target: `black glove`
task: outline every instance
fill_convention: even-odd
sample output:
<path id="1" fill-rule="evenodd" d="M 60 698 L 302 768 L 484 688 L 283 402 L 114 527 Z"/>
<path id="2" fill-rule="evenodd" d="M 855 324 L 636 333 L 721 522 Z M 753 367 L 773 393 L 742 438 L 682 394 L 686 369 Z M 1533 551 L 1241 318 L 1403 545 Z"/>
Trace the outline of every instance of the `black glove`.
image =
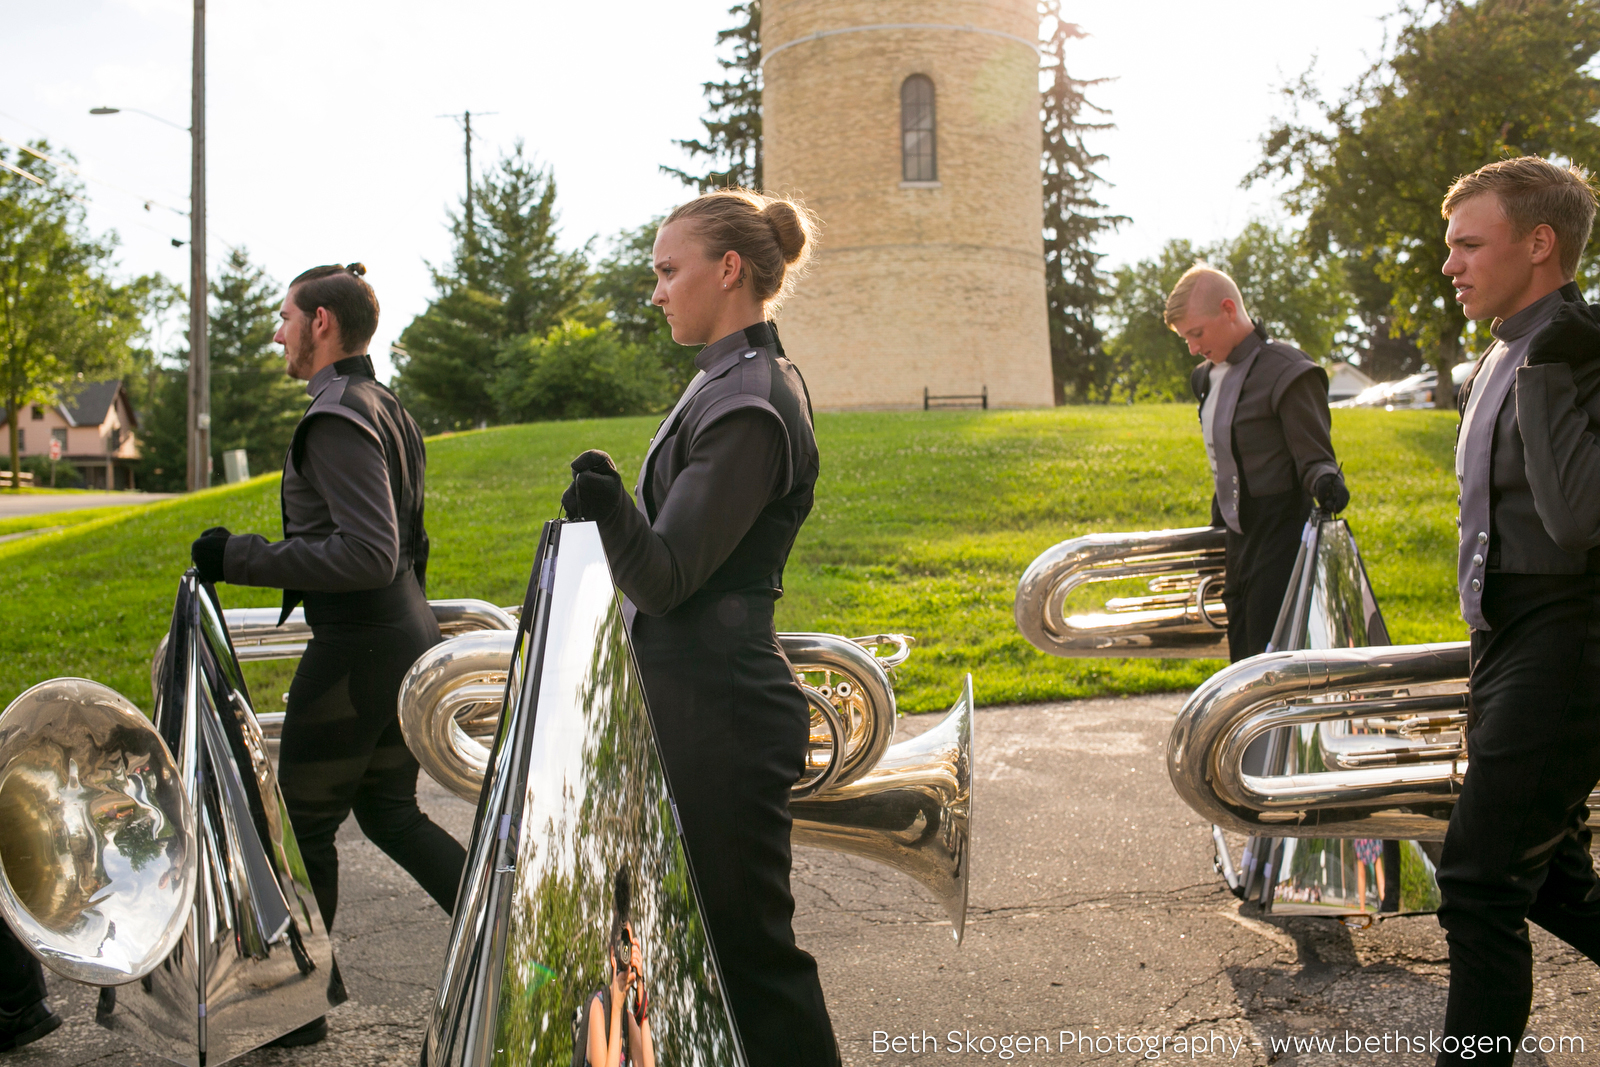
<path id="1" fill-rule="evenodd" d="M 616 511 L 625 495 L 621 478 L 610 456 L 604 451 L 590 449 L 572 461 L 573 481 L 562 497 L 561 504 L 569 518 L 602 521 L 609 519 Z"/>
<path id="2" fill-rule="evenodd" d="M 1579 403 L 1585 403 L 1600 387 L 1600 324 L 1588 307 L 1581 303 L 1566 301 L 1558 308 L 1551 320 L 1530 341 L 1527 359 L 1528 366 L 1561 363 L 1569 364 Z"/>
<path id="3" fill-rule="evenodd" d="M 1344 510 L 1349 504 L 1350 494 L 1340 473 L 1326 473 L 1315 484 L 1313 495 L 1319 507 L 1330 515 L 1336 515 Z"/>
<path id="4" fill-rule="evenodd" d="M 232 535 L 228 529 L 219 526 L 207 529 L 191 546 L 191 558 L 197 569 L 199 578 L 203 582 L 213 584 L 224 581 L 224 563 L 227 541 Z"/>

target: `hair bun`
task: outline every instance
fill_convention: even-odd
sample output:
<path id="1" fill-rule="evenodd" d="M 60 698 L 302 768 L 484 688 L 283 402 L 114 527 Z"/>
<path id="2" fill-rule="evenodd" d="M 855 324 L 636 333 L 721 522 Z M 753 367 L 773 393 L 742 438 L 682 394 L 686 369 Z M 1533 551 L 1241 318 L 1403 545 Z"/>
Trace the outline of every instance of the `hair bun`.
<path id="1" fill-rule="evenodd" d="M 360 262 L 354 262 L 346 265 L 346 270 L 350 273 L 357 276 L 364 276 L 367 270 L 364 264 Z"/>
<path id="2" fill-rule="evenodd" d="M 807 242 L 807 234 L 799 214 L 789 201 L 782 199 L 773 199 L 763 208 L 762 213 L 776 235 L 783 259 L 786 264 L 793 264 L 801 257 Z"/>

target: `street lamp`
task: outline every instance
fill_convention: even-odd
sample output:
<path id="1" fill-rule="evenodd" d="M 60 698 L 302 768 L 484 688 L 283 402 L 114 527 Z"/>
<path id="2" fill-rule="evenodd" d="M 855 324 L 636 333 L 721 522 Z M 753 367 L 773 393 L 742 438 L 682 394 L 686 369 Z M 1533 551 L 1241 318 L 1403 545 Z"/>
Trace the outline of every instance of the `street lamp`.
<path id="1" fill-rule="evenodd" d="M 191 191 L 190 355 L 187 430 L 188 455 L 187 486 L 191 491 L 210 485 L 210 405 L 206 247 L 204 53 L 204 0 L 194 0 L 191 125 L 187 128 L 162 117 L 139 109 L 102 106 L 90 109 L 91 115 L 109 115 L 128 110 L 191 134 Z"/>

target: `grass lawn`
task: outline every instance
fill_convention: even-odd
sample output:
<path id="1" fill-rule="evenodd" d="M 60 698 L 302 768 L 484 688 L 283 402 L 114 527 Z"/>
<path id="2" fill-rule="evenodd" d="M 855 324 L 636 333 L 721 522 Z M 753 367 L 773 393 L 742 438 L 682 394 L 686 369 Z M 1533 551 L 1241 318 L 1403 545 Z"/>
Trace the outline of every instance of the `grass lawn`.
<path id="1" fill-rule="evenodd" d="M 0 536 L 35 530 L 78 525 L 121 514 L 128 509 L 124 506 L 109 506 L 97 508 L 82 508 L 0 518 Z"/>
<path id="2" fill-rule="evenodd" d="M 859 634 L 887 630 L 912 633 L 920 643 L 896 681 L 902 709 L 941 711 L 956 699 L 961 674 L 972 671 L 978 700 L 986 704 L 1194 687 L 1220 665 L 1211 661 L 1065 660 L 1038 653 L 1017 634 L 1010 610 L 1018 576 L 1043 548 L 1079 533 L 1199 525 L 1209 517 L 1206 464 L 1191 405 L 1072 407 L 1045 411 L 822 414 L 816 420 L 823 467 L 815 508 L 793 552 L 777 617 L 780 629 Z M 0 703 L 48 676 L 77 675 L 104 681 L 143 707 L 147 703 L 149 655 L 165 630 L 190 540 L 210 525 L 278 535 L 278 475 L 82 522 L 62 531 L 0 544 L 0 566 L 9 593 L 0 638 Z M 520 603 L 540 522 L 556 515 L 570 457 L 587 447 L 603 447 L 615 457 L 629 485 L 658 420 L 653 417 L 513 426 L 432 439 L 429 444 L 430 595 Z M 1348 515 L 1396 642 L 1464 639 L 1454 599 L 1453 413 L 1334 411 L 1335 442 L 1354 498 Z M 251 668 L 261 706 L 273 706 L 288 674 L 281 666 Z M 274 605 L 278 592 L 222 586 L 226 606 Z"/>

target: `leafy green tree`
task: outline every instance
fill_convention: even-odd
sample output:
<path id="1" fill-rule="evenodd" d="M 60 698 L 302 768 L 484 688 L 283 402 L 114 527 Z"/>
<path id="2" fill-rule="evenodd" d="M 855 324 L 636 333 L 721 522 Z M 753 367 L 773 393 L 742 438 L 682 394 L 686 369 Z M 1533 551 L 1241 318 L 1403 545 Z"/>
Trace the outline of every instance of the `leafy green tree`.
<path id="1" fill-rule="evenodd" d="M 1454 179 L 1498 159 L 1531 153 L 1600 168 L 1600 84 L 1590 64 L 1600 49 L 1600 0 L 1425 0 L 1401 5 L 1394 45 L 1336 100 L 1326 100 L 1307 75 L 1285 90 L 1297 110 L 1294 118 L 1277 123 L 1263 140 L 1264 159 L 1248 180 L 1285 176 L 1293 180 L 1283 202 L 1306 221 L 1313 246 L 1365 257 L 1390 291 L 1391 328 L 1413 336 L 1441 373 L 1437 403 L 1452 404 L 1447 370 L 1461 359 L 1465 321 L 1441 267 L 1447 255 L 1439 204 Z M 1309 124 L 1298 120 L 1302 109 L 1313 114 Z"/>
<path id="2" fill-rule="evenodd" d="M 622 231 L 613 239 L 610 253 L 597 265 L 591 280 L 591 294 L 605 306 L 605 316 L 616 328 L 622 340 L 636 346 L 664 370 L 670 394 L 680 393 L 697 371 L 693 361 L 698 348 L 680 345 L 674 341 L 664 315 L 652 302 L 656 279 L 653 268 L 653 242 L 662 219 L 658 217 L 642 227 Z"/>
<path id="3" fill-rule="evenodd" d="M 1298 234 L 1282 231 L 1258 220 L 1248 223 L 1237 237 L 1199 248 L 1184 240 L 1168 241 L 1156 258 L 1117 270 L 1108 310 L 1113 334 L 1106 347 L 1114 366 L 1114 397 L 1126 400 L 1186 399 L 1190 394 L 1187 377 L 1197 361 L 1164 321 L 1166 298 L 1185 270 L 1201 259 L 1229 273 L 1239 285 L 1248 313 L 1262 320 L 1272 337 L 1295 344 L 1315 359 L 1326 360 L 1347 350 L 1350 340 L 1342 335 L 1351 312 L 1341 260 L 1316 256 Z"/>
<path id="4" fill-rule="evenodd" d="M 729 8 L 729 14 L 740 20 L 735 26 L 717 33 L 716 44 L 719 49 L 732 42 L 731 55 L 717 58 L 721 67 L 730 74 L 725 80 L 702 83 L 710 113 L 701 121 L 705 129 L 704 139 L 674 141 L 694 160 L 709 160 L 711 168 L 701 175 L 663 165 L 660 169 L 703 193 L 711 189 L 731 187 L 763 188 L 761 99 L 762 93 L 760 28 L 761 24 L 761 0 L 746 0 Z"/>
<path id="5" fill-rule="evenodd" d="M 659 363 L 638 346 L 624 341 L 618 328 L 606 320 L 595 327 L 571 321 L 559 324 L 542 337 L 530 335 L 503 349 L 498 358 L 499 373 L 491 389 L 496 401 L 501 422 L 515 422 L 619 416 L 661 410 L 667 398 L 667 378 Z"/>
<path id="6" fill-rule="evenodd" d="M 437 298 L 404 329 L 394 358 L 399 370 L 397 390 L 427 431 L 456 429 L 493 422 L 500 416 L 490 388 L 498 373 L 496 360 L 502 349 L 520 337 L 544 335 L 564 320 L 593 314 L 584 307 L 588 248 L 565 252 L 558 247 L 555 179 L 549 169 L 526 157 L 521 142 L 474 186 L 474 227 L 469 234 L 463 213 L 449 216 L 456 247 L 448 269 L 432 269 Z"/>
<path id="7" fill-rule="evenodd" d="M 1040 5 L 1046 86 L 1042 93 L 1044 234 L 1046 289 L 1055 397 L 1057 403 L 1110 399 L 1113 362 L 1104 350 L 1104 339 L 1097 321 L 1108 279 L 1098 265 L 1103 255 L 1093 250 L 1096 237 L 1128 220 L 1123 216 L 1107 214 L 1094 189 L 1104 181 L 1093 169 L 1108 157 L 1091 152 L 1084 141 L 1087 134 L 1112 128 L 1110 123 L 1084 121 L 1084 112 L 1107 113 L 1087 101 L 1085 91 L 1101 82 L 1074 79 L 1068 71 L 1066 53 L 1070 42 L 1087 36 L 1080 27 L 1061 18 L 1059 0 L 1043 0 Z"/>
<path id="8" fill-rule="evenodd" d="M 1182 399 L 1188 397 L 1188 375 L 1195 362 L 1184 343 L 1164 323 L 1165 300 L 1178 279 L 1199 257 L 1197 249 L 1187 240 L 1173 240 L 1164 245 L 1157 257 L 1116 269 L 1106 312 L 1111 327 L 1105 350 L 1112 364 L 1109 388 L 1112 398 L 1126 402 Z"/>
<path id="9" fill-rule="evenodd" d="M 140 327 L 137 295 L 108 277 L 116 236 L 93 237 L 87 232 L 81 186 L 44 159 L 53 152 L 42 139 L 9 157 L 0 147 L 0 152 L 0 241 L 0 394 L 6 418 L 10 471 L 20 471 L 19 415 L 26 404 L 58 402 L 76 375 L 104 376 L 122 371 L 129 357 L 129 343 Z"/>

